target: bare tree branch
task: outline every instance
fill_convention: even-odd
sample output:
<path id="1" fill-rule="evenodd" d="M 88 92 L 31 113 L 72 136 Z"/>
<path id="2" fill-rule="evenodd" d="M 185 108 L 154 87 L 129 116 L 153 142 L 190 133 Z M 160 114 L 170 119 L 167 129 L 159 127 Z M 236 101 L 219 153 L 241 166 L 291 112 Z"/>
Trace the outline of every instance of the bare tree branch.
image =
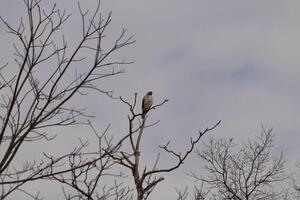
<path id="1" fill-rule="evenodd" d="M 16 156 L 25 144 L 40 140 L 54 140 L 56 135 L 50 135 L 48 130 L 52 127 L 62 127 L 86 124 L 86 119 L 91 117 L 81 108 L 70 107 L 72 100 L 79 95 L 85 95 L 90 89 L 111 96 L 109 90 L 101 89 L 97 83 L 98 80 L 117 75 L 125 71 L 116 67 L 118 65 L 130 64 L 132 62 L 122 61 L 114 61 L 111 55 L 120 49 L 134 43 L 133 36 L 126 36 L 126 29 L 122 30 L 120 34 L 110 46 L 103 46 L 104 36 L 111 21 L 112 12 L 105 17 L 101 16 L 100 5 L 100 0 L 94 9 L 85 11 L 78 5 L 82 23 L 81 27 L 82 35 L 73 49 L 68 46 L 65 36 L 60 32 L 71 16 L 64 10 L 58 9 L 55 3 L 49 10 L 42 9 L 42 0 L 23 0 L 27 16 L 20 19 L 19 24 L 15 27 L 11 25 L 1 15 L 0 20 L 6 28 L 8 33 L 15 36 L 14 50 L 15 64 L 8 62 L 0 67 L 0 89 L 1 93 L 0 116 L 1 127 L 0 132 L 0 199 L 4 199 L 14 191 L 22 192 L 36 199 L 42 198 L 31 194 L 21 188 L 25 183 L 42 179 L 55 180 L 71 186 L 87 197 L 95 193 L 96 186 L 106 170 L 110 168 L 112 164 L 111 159 L 108 155 L 119 148 L 121 144 L 129 135 L 120 140 L 115 146 L 106 138 L 107 130 L 101 135 L 96 135 L 99 142 L 98 150 L 91 152 L 84 152 L 88 145 L 87 141 L 82 143 L 71 152 L 54 157 L 44 153 L 44 160 L 38 162 L 34 161 L 25 163 L 22 168 L 13 166 Z M 93 171 L 97 173 L 96 177 L 92 179 L 85 179 L 78 185 L 79 179 Z M 88 190 L 81 190 L 82 184 L 87 186 Z M 120 184 L 112 187 L 120 189 Z M 68 182 L 70 177 L 73 182 Z M 72 176 L 67 178 L 67 174 Z M 63 39 L 58 40 L 59 36 Z"/>
<path id="2" fill-rule="evenodd" d="M 159 159 L 160 155 L 158 155 L 154 163 L 152 168 L 148 169 L 146 165 L 142 171 L 141 168 L 141 148 L 140 146 L 145 128 L 150 127 L 146 123 L 147 116 L 141 119 L 137 118 L 143 114 L 136 110 L 137 102 L 137 93 L 135 93 L 134 98 L 132 102 L 125 100 L 124 98 L 120 97 L 121 102 L 128 106 L 130 114 L 128 117 L 129 131 L 130 137 L 128 138 L 128 142 L 130 146 L 130 151 L 125 151 L 120 149 L 117 154 L 112 154 L 110 155 L 117 163 L 130 170 L 131 173 L 134 180 L 137 194 L 137 200 L 142 200 L 147 199 L 158 183 L 159 183 L 165 179 L 160 174 L 164 173 L 168 173 L 173 171 L 181 166 L 193 150 L 194 150 L 195 146 L 200 140 L 202 136 L 216 128 L 220 123 L 220 121 L 218 122 L 210 128 L 206 128 L 204 131 L 200 131 L 197 137 L 191 140 L 188 149 L 182 154 L 168 148 L 169 141 L 166 145 L 159 147 L 164 151 L 177 160 L 175 164 L 167 168 L 158 168 Z M 151 110 L 158 108 L 168 102 L 168 98 L 160 103 L 152 106 Z"/>

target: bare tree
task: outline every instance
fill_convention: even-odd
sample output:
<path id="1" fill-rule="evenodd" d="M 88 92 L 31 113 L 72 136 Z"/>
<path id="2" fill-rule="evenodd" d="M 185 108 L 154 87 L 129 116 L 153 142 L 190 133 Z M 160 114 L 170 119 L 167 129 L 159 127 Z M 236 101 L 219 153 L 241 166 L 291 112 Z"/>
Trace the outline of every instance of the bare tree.
<path id="1" fill-rule="evenodd" d="M 159 122 L 157 122 L 150 124 L 146 124 L 147 115 L 144 119 L 143 117 L 139 118 L 143 114 L 137 111 L 137 94 L 135 94 L 134 99 L 132 103 L 120 97 L 121 101 L 129 107 L 130 113 L 128 116 L 129 136 L 123 143 L 127 142 L 129 145 L 129 149 L 124 150 L 121 148 L 114 154 L 110 154 L 113 159 L 118 163 L 130 171 L 135 184 L 135 189 L 137 194 L 136 199 L 139 200 L 143 200 L 147 199 L 158 183 L 164 180 L 163 173 L 169 173 L 180 167 L 194 149 L 196 144 L 199 142 L 203 135 L 212 130 L 216 128 L 220 124 L 220 120 L 214 125 L 210 128 L 207 128 L 203 131 L 199 131 L 198 135 L 194 138 L 190 138 L 190 143 L 188 146 L 186 151 L 182 153 L 181 152 L 177 152 L 169 148 L 170 141 L 165 145 L 158 146 L 171 157 L 175 159 L 175 163 L 169 167 L 165 168 L 159 168 L 159 164 L 160 154 L 158 154 L 154 163 L 152 167 L 146 166 L 146 165 L 142 167 L 141 160 L 141 146 L 140 146 L 145 128 L 151 127 Z M 169 101 L 166 98 L 162 103 L 154 105 L 150 110 L 156 109 Z"/>
<path id="2" fill-rule="evenodd" d="M 43 9 L 43 0 L 23 0 L 26 11 L 26 17 L 20 19 L 18 27 L 12 26 L 2 15 L 0 19 L 7 29 L 15 38 L 14 49 L 15 63 L 8 62 L 2 65 L 0 72 L 1 83 L 0 88 L 1 95 L 0 114 L 0 200 L 5 199 L 15 192 L 20 192 L 32 199 L 37 200 L 43 199 L 39 192 L 27 191 L 23 186 L 28 183 L 41 180 L 54 181 L 62 185 L 64 198 L 68 200 L 92 200 L 96 199 L 107 200 L 111 199 L 120 200 L 134 199 L 133 190 L 137 191 L 136 200 L 147 199 L 158 183 L 164 180 L 163 173 L 169 173 L 180 167 L 188 157 L 204 134 L 212 130 L 219 125 L 220 121 L 211 127 L 199 132 L 195 138 L 191 138 L 186 151 L 182 153 L 177 152 L 169 147 L 169 142 L 159 148 L 175 160 L 175 164 L 165 168 L 158 168 L 160 153 L 151 167 L 145 165 L 142 169 L 141 158 L 141 143 L 144 129 L 156 124 L 146 124 L 146 118 L 141 119 L 141 110 L 137 110 L 137 94 L 135 94 L 134 101 L 130 103 L 122 98 L 119 100 L 129 107 L 128 123 L 129 129 L 128 133 L 116 140 L 109 133 L 109 124 L 104 131 L 100 132 L 94 128 L 91 122 L 87 120 L 88 116 L 83 109 L 72 106 L 72 100 L 81 95 L 86 95 L 90 90 L 113 97 L 112 91 L 103 89 L 97 84 L 97 80 L 117 75 L 125 71 L 118 69 L 117 65 L 131 64 L 130 62 L 115 60 L 114 53 L 120 49 L 135 42 L 131 36 L 126 36 L 126 29 L 122 30 L 119 36 L 109 46 L 110 40 L 105 40 L 106 33 L 111 21 L 111 12 L 104 18 L 100 10 L 100 1 L 93 11 L 89 10 L 85 11 L 78 3 L 78 12 L 81 19 L 80 31 L 82 36 L 75 44 L 69 45 L 62 31 L 64 26 L 71 17 L 66 11 L 58 9 L 55 4 L 50 10 Z M 60 128 L 82 124 L 89 126 L 88 131 L 93 134 L 97 145 L 96 149 L 89 148 L 89 141 L 83 139 L 71 152 L 54 155 L 43 153 L 42 161 L 27 161 L 21 166 L 15 164 L 17 156 L 25 145 L 34 145 L 36 141 L 45 142 L 55 139 L 55 135 L 48 134 L 52 127 Z M 118 170 L 120 165 L 130 170 L 135 184 L 134 190 L 121 181 L 125 174 Z M 160 107 L 168 101 L 164 100 L 161 104 L 154 105 L 151 110 Z M 129 144 L 129 150 L 124 148 L 124 144 Z M 111 184 L 107 184 L 107 179 Z"/>
<path id="3" fill-rule="evenodd" d="M 80 95 L 85 95 L 90 90 L 96 91 L 112 97 L 111 91 L 100 88 L 96 80 L 117 75 L 124 72 L 122 69 L 115 69 L 116 65 L 128 64 L 130 62 L 114 60 L 111 56 L 121 48 L 134 43 L 132 36 L 127 37 L 125 28 L 120 34 L 108 47 L 108 40 L 105 46 L 103 44 L 107 28 L 111 22 L 111 12 L 104 18 L 100 11 L 100 0 L 92 13 L 85 11 L 78 5 L 81 22 L 78 32 L 81 32 L 81 37 L 76 43 L 74 48 L 70 48 L 62 32 L 64 24 L 69 20 L 70 16 L 66 11 L 58 9 L 55 4 L 49 11 L 42 8 L 43 2 L 39 0 L 24 0 L 24 5 L 27 11 L 26 16 L 21 18 L 18 26 L 14 27 L 7 22 L 2 15 L 0 19 L 7 29 L 8 33 L 15 37 L 13 46 L 15 51 L 15 62 L 8 62 L 0 68 L 1 87 L 0 122 L 1 126 L 0 133 L 0 199 L 4 199 L 13 192 L 18 191 L 28 195 L 34 199 L 40 199 L 39 195 L 32 195 L 22 189 L 23 185 L 28 182 L 43 179 L 54 179 L 62 182 L 69 183 L 63 174 L 71 173 L 72 187 L 77 185 L 77 178 L 91 169 L 95 169 L 101 176 L 104 170 L 111 167 L 110 157 L 101 150 L 106 149 L 110 153 L 118 148 L 120 143 L 113 147 L 111 141 L 107 140 L 106 134 L 96 134 L 100 145 L 98 151 L 92 152 L 85 152 L 86 143 L 82 142 L 75 150 L 67 154 L 56 157 L 44 154 L 45 158 L 40 162 L 26 162 L 22 167 L 13 165 L 16 157 L 23 145 L 30 144 L 38 140 L 48 141 L 56 138 L 48 133 L 50 127 L 65 127 L 83 123 L 86 115 L 83 109 L 71 107 L 72 100 Z M 90 185 L 87 191 L 80 191 L 81 195 L 85 195 L 89 199 L 90 193 L 94 191 L 94 185 L 98 182 L 97 178 L 93 178 L 88 183 L 88 179 L 81 184 Z M 117 182 L 113 188 L 119 191 L 115 195 L 126 193 L 126 191 L 120 192 L 121 187 Z"/>
<path id="4" fill-rule="evenodd" d="M 234 144 L 233 139 L 217 139 L 211 138 L 203 150 L 197 152 L 198 155 L 204 163 L 204 169 L 208 172 L 208 176 L 205 178 L 192 173 L 192 176 L 198 180 L 203 181 L 209 185 L 213 198 L 211 199 L 223 199 L 246 200 L 256 200 L 261 199 L 265 200 L 284 199 L 288 199 L 285 191 L 281 188 L 280 184 L 289 177 L 288 176 L 284 169 L 284 162 L 283 154 L 276 155 L 273 151 L 274 135 L 271 129 L 262 128 L 261 134 L 256 137 L 256 140 L 245 143 L 238 149 L 238 145 Z"/>

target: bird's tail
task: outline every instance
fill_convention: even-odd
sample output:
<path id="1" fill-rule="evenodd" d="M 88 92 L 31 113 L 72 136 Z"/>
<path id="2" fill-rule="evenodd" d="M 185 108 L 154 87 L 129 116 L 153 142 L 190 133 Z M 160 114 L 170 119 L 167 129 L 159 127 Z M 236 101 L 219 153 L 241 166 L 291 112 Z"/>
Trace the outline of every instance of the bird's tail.
<path id="1" fill-rule="evenodd" d="M 142 115 L 142 119 L 145 119 L 146 112 L 143 112 Z"/>

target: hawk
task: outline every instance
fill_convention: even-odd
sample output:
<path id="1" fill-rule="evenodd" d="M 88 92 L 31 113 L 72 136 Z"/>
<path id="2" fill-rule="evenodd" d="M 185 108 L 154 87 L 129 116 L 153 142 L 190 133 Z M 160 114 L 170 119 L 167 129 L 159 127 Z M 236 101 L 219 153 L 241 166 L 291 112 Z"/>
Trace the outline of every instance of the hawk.
<path id="1" fill-rule="evenodd" d="M 142 106 L 142 119 L 144 119 L 147 112 L 150 110 L 153 103 L 152 91 L 150 91 L 143 97 Z"/>

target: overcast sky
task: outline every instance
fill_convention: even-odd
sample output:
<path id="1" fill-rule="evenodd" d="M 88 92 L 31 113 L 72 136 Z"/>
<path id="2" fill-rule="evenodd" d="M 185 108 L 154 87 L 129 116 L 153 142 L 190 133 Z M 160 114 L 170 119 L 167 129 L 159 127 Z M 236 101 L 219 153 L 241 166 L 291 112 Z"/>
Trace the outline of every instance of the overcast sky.
<path id="1" fill-rule="evenodd" d="M 182 150 L 188 145 L 189 137 L 194 136 L 199 129 L 203 129 L 222 119 L 221 125 L 211 134 L 217 137 L 233 137 L 237 140 L 250 138 L 259 133 L 261 125 L 274 128 L 276 135 L 276 148 L 285 152 L 288 168 L 292 169 L 299 159 L 300 143 L 300 77 L 300 1 L 296 0 L 253 0 L 249 1 L 231 0 L 222 1 L 211 0 L 102 0 L 102 10 L 106 13 L 113 10 L 111 34 L 116 36 L 123 27 L 128 28 L 128 33 L 134 35 L 136 43 L 120 52 L 119 56 L 135 63 L 125 67 L 126 73 L 105 83 L 108 88 L 114 90 L 116 95 L 130 99 L 136 91 L 141 96 L 148 90 L 154 91 L 154 101 L 158 103 L 166 98 L 170 99 L 169 103 L 153 112 L 149 117 L 150 121 L 162 120 L 159 125 L 146 130 L 144 152 L 151 159 L 156 159 L 151 150 L 169 139 Z M 97 128 L 104 129 L 106 123 L 111 123 L 115 132 L 126 127 L 126 115 L 124 105 L 113 102 L 102 96 L 98 96 L 94 99 L 90 99 L 86 102 L 88 111 L 96 116 Z M 151 199 L 175 199 L 174 187 L 194 182 L 184 173 L 201 168 L 201 163 L 197 160 L 189 160 L 183 168 L 173 173 L 165 182 L 160 184 Z M 12 23 L 16 23 L 17 17 L 21 16 L 23 4 L 21 0 L 1 0 L 0 14 Z M 76 1 L 70 0 L 58 1 L 58 6 L 73 13 L 65 31 L 72 43 L 72 31 L 81 31 L 77 21 L 78 17 Z M 12 52 L 12 43 L 1 24 L 0 29 L 0 64 L 6 62 Z M 92 8 L 96 4 L 96 0 L 80 0 L 84 8 Z"/>

